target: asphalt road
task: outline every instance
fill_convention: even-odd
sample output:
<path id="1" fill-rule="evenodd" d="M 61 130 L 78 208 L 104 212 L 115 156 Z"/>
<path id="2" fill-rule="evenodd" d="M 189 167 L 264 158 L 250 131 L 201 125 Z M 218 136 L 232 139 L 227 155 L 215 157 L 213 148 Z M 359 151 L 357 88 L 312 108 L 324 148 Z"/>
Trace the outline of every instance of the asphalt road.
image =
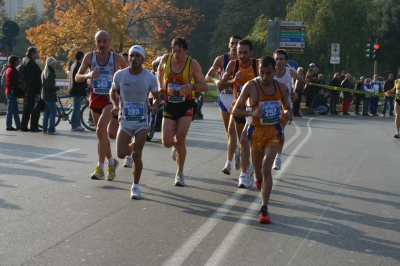
<path id="1" fill-rule="evenodd" d="M 94 181 L 89 178 L 96 164 L 96 137 L 94 132 L 70 132 L 68 123 L 63 122 L 56 128 L 61 132 L 61 136 L 49 136 L 38 133 L 7 132 L 2 125 L 0 132 L 0 265 L 250 265 L 400 265 L 400 189 L 398 161 L 400 142 L 393 138 L 394 127 L 392 118 L 377 117 L 309 116 L 298 119 L 286 129 L 287 142 L 284 150 L 282 170 L 273 172 L 274 184 L 269 207 L 272 223 L 268 225 L 257 223 L 257 216 L 260 205 L 260 192 L 254 187 L 248 190 L 236 188 L 238 171 L 229 176 L 220 173 L 226 159 L 226 139 L 217 107 L 205 106 L 203 121 L 193 121 L 187 140 L 188 154 L 185 170 L 187 187 L 173 187 L 173 180 L 176 167 L 170 156 L 170 149 L 163 148 L 160 142 L 160 133 L 156 133 L 153 142 L 146 143 L 143 156 L 144 166 L 141 182 L 142 200 L 130 200 L 130 190 L 132 179 L 131 169 L 118 168 L 115 182 Z M 5 126 L 5 116 L 0 116 L 0 124 Z M 114 141 L 111 150 L 116 151 Z"/>

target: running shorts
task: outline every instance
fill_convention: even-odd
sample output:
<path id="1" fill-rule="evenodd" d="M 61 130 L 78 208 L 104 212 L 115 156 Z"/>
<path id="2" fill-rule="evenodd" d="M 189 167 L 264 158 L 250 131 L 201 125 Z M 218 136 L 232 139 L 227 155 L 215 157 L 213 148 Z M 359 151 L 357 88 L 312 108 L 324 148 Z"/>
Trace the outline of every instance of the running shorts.
<path id="1" fill-rule="evenodd" d="M 163 114 L 164 118 L 172 119 L 173 120 L 177 120 L 182 117 L 187 116 L 193 116 L 195 112 L 196 108 L 196 103 L 194 99 L 192 100 L 188 100 L 183 102 L 177 103 L 175 103 L 165 102 L 164 106 L 164 110 Z"/>
<path id="2" fill-rule="evenodd" d="M 218 104 L 221 110 L 226 112 L 231 113 L 232 103 L 234 99 L 233 94 L 219 94 L 218 99 Z"/>
<path id="3" fill-rule="evenodd" d="M 265 147 L 270 146 L 276 146 L 281 144 L 283 137 L 283 128 L 281 124 L 275 124 L 277 125 L 263 126 L 259 126 L 255 127 L 253 126 L 249 126 L 247 134 L 248 134 L 248 138 L 250 142 L 250 148 L 258 152 L 264 153 Z"/>

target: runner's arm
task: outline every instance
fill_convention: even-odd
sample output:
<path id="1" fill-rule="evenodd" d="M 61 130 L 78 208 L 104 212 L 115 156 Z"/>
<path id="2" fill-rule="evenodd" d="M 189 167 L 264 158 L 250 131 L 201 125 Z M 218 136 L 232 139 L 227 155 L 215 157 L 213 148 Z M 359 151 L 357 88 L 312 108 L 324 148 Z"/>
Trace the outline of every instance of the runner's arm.
<path id="1" fill-rule="evenodd" d="M 295 90 L 299 89 L 300 85 L 302 84 L 303 80 L 302 76 L 295 71 L 294 69 L 290 69 L 290 73 L 292 78 L 296 79 L 295 88 Z"/>
<path id="2" fill-rule="evenodd" d="M 119 107 L 118 105 L 118 101 L 119 95 L 118 97 L 117 89 L 113 86 L 110 90 L 109 95 L 111 100 L 114 107 L 114 108 L 118 108 Z"/>
<path id="3" fill-rule="evenodd" d="M 91 77 L 92 72 L 86 73 L 89 68 L 90 64 L 91 56 L 91 52 L 90 52 L 86 54 L 78 71 L 75 77 L 75 81 L 78 82 L 85 82 L 92 77 L 92 75 Z"/>
<path id="4" fill-rule="evenodd" d="M 212 66 L 209 70 L 205 77 L 205 80 L 209 82 L 212 82 L 217 85 L 219 79 L 215 78 L 214 77 L 215 72 L 217 72 L 219 68 L 222 68 L 223 58 L 222 56 L 218 56 L 215 60 Z"/>
<path id="5" fill-rule="evenodd" d="M 235 61 L 230 61 L 227 66 L 226 71 L 223 76 L 219 83 L 220 88 L 217 88 L 221 91 L 230 87 L 236 82 L 236 74 L 235 77 L 232 79 L 230 78 L 234 71 L 235 63 Z"/>
<path id="6" fill-rule="evenodd" d="M 192 85 L 192 90 L 194 90 L 196 92 L 207 92 L 209 89 L 208 85 L 203 75 L 201 67 L 197 61 L 196 60 L 192 60 L 191 64 L 191 68 L 193 69 L 194 80 L 198 83 Z"/>
<path id="7" fill-rule="evenodd" d="M 123 69 L 127 67 L 128 67 L 128 65 L 123 57 L 124 56 L 122 56 L 118 54 L 114 53 L 115 58 L 116 62 L 116 67 L 119 69 Z"/>
<path id="8" fill-rule="evenodd" d="M 286 85 L 281 83 L 280 85 L 280 89 L 282 98 L 282 104 L 284 111 L 285 120 L 290 122 L 289 123 L 289 124 L 292 122 L 293 118 L 291 104 L 288 97 L 289 95 L 289 91 Z"/>
<path id="9" fill-rule="evenodd" d="M 253 86 L 256 86 L 251 82 L 247 82 L 244 86 L 233 108 L 232 115 L 235 116 L 241 117 L 252 116 L 256 116 L 257 112 L 250 111 L 243 109 L 243 107 L 250 96 L 251 91 L 257 89 Z"/>
<path id="10" fill-rule="evenodd" d="M 161 94 L 164 90 L 164 75 L 165 65 L 167 60 L 168 54 L 165 54 L 160 61 L 160 63 L 157 70 L 157 76 L 158 90 Z"/>

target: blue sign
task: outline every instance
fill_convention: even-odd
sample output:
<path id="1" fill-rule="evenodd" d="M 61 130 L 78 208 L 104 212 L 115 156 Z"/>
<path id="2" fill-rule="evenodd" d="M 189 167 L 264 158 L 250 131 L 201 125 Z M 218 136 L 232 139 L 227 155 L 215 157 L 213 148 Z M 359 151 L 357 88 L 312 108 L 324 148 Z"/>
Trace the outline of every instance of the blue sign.
<path id="1" fill-rule="evenodd" d="M 297 38 L 291 37 L 292 38 L 285 37 L 281 37 L 280 40 L 282 42 L 305 42 L 305 38 L 299 37 L 301 38 Z"/>
<path id="2" fill-rule="evenodd" d="M 292 60 L 289 60 L 286 65 L 287 67 L 292 68 L 296 70 L 297 70 L 299 66 L 298 67 L 298 63 Z"/>

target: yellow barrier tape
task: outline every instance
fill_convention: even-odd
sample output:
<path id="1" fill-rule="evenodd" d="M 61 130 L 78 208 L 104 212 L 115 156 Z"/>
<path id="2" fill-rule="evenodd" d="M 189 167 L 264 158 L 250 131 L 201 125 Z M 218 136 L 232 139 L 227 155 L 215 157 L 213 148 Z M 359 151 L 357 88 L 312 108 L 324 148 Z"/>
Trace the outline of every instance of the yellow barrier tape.
<path id="1" fill-rule="evenodd" d="M 308 82 L 307 85 L 310 85 L 324 88 L 332 90 L 349 92 L 359 94 L 366 94 L 375 96 L 394 97 L 396 97 L 396 94 L 390 94 L 387 96 L 384 94 L 386 93 L 376 93 L 368 92 L 352 89 L 339 87 L 331 86 Z"/>

